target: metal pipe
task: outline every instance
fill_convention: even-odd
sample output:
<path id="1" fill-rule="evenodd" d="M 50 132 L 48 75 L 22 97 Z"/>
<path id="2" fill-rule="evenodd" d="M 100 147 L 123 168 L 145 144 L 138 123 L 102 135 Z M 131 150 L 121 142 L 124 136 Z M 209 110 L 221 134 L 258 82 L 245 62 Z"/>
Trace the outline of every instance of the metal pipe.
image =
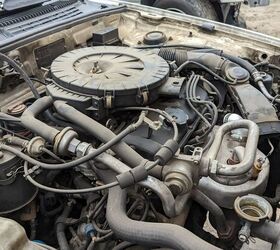
<path id="1" fill-rule="evenodd" d="M 254 164 L 259 136 L 259 129 L 257 125 L 253 122 L 249 120 L 242 120 L 238 121 L 234 121 L 223 124 L 217 131 L 213 142 L 209 150 L 202 163 L 203 167 L 201 173 L 206 176 L 210 173 L 214 175 L 218 175 L 233 176 L 242 175 L 248 172 Z M 248 128 L 248 135 L 244 155 L 244 157 L 240 163 L 233 165 L 224 164 L 217 161 L 216 158 L 220 148 L 224 135 L 234 129 L 238 129 L 239 128 Z"/>
<path id="2" fill-rule="evenodd" d="M 225 179 L 223 176 L 219 176 L 215 175 L 216 176 L 211 176 L 212 179 L 221 184 L 229 186 L 234 186 L 241 185 L 249 181 L 252 177 L 252 170 L 249 171 L 243 175 L 233 176 L 227 176 Z M 237 158 L 239 162 L 243 161 L 245 149 L 243 146 L 238 146 L 234 148 L 233 154 L 236 155 Z"/>

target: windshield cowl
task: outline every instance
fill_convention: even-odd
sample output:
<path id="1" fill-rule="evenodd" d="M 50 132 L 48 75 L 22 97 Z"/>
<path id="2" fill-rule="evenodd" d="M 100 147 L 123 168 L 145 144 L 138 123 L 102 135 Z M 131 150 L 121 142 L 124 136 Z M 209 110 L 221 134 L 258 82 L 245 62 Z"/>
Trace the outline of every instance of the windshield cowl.
<path id="1" fill-rule="evenodd" d="M 5 0 L 2 6 L 3 10 L 8 11 L 14 11 L 20 9 L 29 7 L 44 3 L 45 2 L 50 1 L 48 0 Z"/>

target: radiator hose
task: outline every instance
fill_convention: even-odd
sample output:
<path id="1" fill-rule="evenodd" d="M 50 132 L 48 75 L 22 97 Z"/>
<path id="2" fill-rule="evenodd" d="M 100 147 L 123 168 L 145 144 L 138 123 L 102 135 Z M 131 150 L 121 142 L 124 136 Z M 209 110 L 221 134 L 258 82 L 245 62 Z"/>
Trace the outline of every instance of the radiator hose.
<path id="1" fill-rule="evenodd" d="M 219 249 L 203 240 L 184 228 L 178 225 L 163 223 L 156 223 L 136 221 L 129 218 L 126 213 L 126 190 L 123 190 L 119 187 L 112 187 L 109 191 L 106 214 L 106 217 L 110 227 L 116 236 L 120 239 L 141 245 L 160 247 L 165 247 L 178 250 L 189 250 L 206 249 L 210 250 Z"/>

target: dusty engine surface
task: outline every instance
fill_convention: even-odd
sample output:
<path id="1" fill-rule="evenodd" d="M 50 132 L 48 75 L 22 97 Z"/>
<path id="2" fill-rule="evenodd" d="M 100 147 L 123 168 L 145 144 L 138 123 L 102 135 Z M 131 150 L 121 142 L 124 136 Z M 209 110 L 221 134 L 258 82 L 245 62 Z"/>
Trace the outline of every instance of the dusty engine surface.
<path id="1" fill-rule="evenodd" d="M 80 111 L 89 111 L 94 118 L 101 119 L 104 117 L 104 110 L 108 108 L 113 108 L 138 105 L 147 105 L 155 101 L 158 96 L 158 91 L 154 90 L 168 79 L 169 69 L 169 65 L 165 60 L 153 53 L 146 51 L 141 51 L 131 48 L 110 46 L 102 47 L 93 47 L 78 49 L 64 54 L 55 59 L 51 66 L 51 72 L 54 85 L 48 85 L 48 92 L 54 99 L 65 100 L 72 103 L 77 109 L 80 105 Z"/>
<path id="2" fill-rule="evenodd" d="M 263 72 L 244 59 L 225 54 L 221 51 L 167 46 L 147 46 L 136 48 L 121 46 L 95 46 L 75 49 L 61 54 L 52 62 L 44 79 L 31 78 L 10 58 L 4 55 L 0 57 L 28 84 L 34 96 L 0 114 L 1 129 L 0 160 L 0 215 L 18 221 L 25 229 L 30 240 L 40 240 L 50 248 L 73 249 L 156 249 L 160 247 L 174 249 L 239 249 L 248 242 L 251 235 L 267 240 L 267 233 L 280 228 L 277 223 L 270 221 L 280 200 L 277 187 L 278 181 L 270 176 L 277 173 L 280 125 L 278 117 L 279 102 L 269 67 Z M 214 236 L 203 229 L 208 212 L 210 225 L 218 232 Z M 36 81 L 47 85 L 41 93 L 33 86 Z M 277 237 L 271 236 L 270 242 L 277 245 Z"/>

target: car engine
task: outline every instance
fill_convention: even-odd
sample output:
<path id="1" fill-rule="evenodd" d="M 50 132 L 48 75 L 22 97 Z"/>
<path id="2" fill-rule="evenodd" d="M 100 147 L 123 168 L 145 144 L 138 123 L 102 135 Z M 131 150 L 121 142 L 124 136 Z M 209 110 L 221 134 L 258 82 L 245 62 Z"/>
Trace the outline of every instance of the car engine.
<path id="1" fill-rule="evenodd" d="M 12 104 L 2 105 L 0 116 L 0 216 L 18 222 L 25 230 L 26 238 L 46 249 L 207 249 L 238 249 L 252 240 L 252 236 L 264 239 L 278 246 L 280 225 L 273 221 L 279 204 L 279 136 L 280 132 L 278 83 L 280 67 L 269 63 L 256 63 L 241 57 L 226 54 L 222 50 L 210 48 L 190 48 L 186 46 L 159 45 L 128 46 L 119 42 L 109 45 L 96 46 L 91 44 L 60 53 L 39 73 L 30 74 L 17 56 L 0 54 L 1 91 L 3 100 L 7 98 L 13 100 Z M 20 84 L 29 90 L 19 95 L 11 90 Z"/>

